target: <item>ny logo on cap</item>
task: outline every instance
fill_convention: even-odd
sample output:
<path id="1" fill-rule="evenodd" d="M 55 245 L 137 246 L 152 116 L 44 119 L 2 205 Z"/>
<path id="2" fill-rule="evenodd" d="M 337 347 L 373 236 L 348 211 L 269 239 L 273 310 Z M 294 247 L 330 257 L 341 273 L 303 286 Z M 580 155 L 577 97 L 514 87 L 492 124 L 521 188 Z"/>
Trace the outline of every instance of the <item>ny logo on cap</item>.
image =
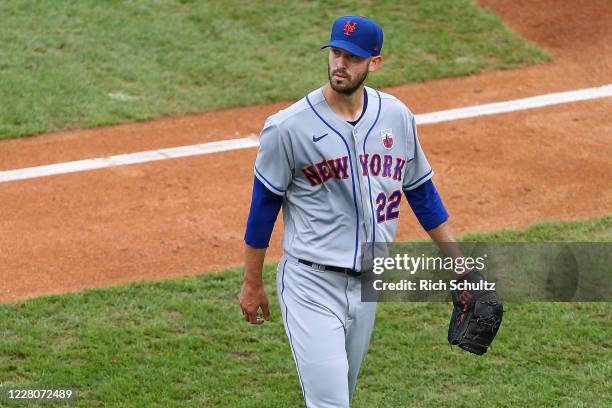
<path id="1" fill-rule="evenodd" d="M 348 36 L 356 30 L 357 23 L 355 22 L 354 21 L 351 25 L 350 21 L 347 21 L 344 26 L 344 35 Z"/>

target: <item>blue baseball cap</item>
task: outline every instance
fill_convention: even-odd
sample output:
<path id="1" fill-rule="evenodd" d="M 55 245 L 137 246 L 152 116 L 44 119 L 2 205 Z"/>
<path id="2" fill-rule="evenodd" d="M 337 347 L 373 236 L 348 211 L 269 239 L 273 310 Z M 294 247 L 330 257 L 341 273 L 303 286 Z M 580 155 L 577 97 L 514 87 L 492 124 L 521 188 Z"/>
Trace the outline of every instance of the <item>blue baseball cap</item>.
<path id="1" fill-rule="evenodd" d="M 363 58 L 380 55 L 383 42 L 383 31 L 374 21 L 365 17 L 357 16 L 344 16 L 339 18 L 333 23 L 331 32 L 330 41 L 325 45 L 321 47 L 322 49 L 330 47 L 338 48 Z"/>

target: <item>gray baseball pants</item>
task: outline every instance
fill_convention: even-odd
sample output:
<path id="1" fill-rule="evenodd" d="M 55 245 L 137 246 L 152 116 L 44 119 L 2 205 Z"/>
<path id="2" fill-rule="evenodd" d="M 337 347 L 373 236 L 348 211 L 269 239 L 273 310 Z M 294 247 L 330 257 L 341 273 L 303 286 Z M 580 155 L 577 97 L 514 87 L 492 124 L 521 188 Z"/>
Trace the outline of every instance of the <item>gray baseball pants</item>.
<path id="1" fill-rule="evenodd" d="M 367 352 L 374 323 L 377 304 L 361 302 L 361 283 L 360 278 L 333 271 L 323 271 L 300 263 L 293 257 L 285 255 L 279 264 L 277 276 L 277 286 L 284 325 L 293 355 L 307 408 L 349 408 L 354 392 L 357 378 L 363 359 Z"/>

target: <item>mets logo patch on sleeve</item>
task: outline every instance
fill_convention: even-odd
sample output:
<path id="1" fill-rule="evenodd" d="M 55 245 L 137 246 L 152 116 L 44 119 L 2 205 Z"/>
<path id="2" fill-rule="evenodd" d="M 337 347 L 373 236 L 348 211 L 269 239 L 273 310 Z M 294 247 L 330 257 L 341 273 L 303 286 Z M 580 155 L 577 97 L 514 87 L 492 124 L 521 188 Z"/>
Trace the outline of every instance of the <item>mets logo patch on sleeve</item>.
<path id="1" fill-rule="evenodd" d="M 381 131 L 381 135 L 383 146 L 387 149 L 391 149 L 393 146 L 393 140 L 392 129 L 384 129 L 382 130 Z"/>

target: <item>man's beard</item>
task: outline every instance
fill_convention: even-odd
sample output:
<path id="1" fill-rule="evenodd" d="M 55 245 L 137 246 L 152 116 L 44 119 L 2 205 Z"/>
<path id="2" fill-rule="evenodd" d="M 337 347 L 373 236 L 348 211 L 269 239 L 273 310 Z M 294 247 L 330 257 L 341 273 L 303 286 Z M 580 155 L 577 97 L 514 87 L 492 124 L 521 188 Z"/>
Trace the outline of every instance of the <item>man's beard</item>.
<path id="1" fill-rule="evenodd" d="M 362 74 L 357 75 L 354 80 L 346 71 L 342 70 L 337 70 L 332 73 L 328 63 L 328 76 L 330 85 L 334 91 L 346 95 L 351 95 L 358 89 L 367 78 L 368 74 L 367 68 Z M 332 78 L 335 73 L 345 76 L 343 85 L 338 83 Z"/>

